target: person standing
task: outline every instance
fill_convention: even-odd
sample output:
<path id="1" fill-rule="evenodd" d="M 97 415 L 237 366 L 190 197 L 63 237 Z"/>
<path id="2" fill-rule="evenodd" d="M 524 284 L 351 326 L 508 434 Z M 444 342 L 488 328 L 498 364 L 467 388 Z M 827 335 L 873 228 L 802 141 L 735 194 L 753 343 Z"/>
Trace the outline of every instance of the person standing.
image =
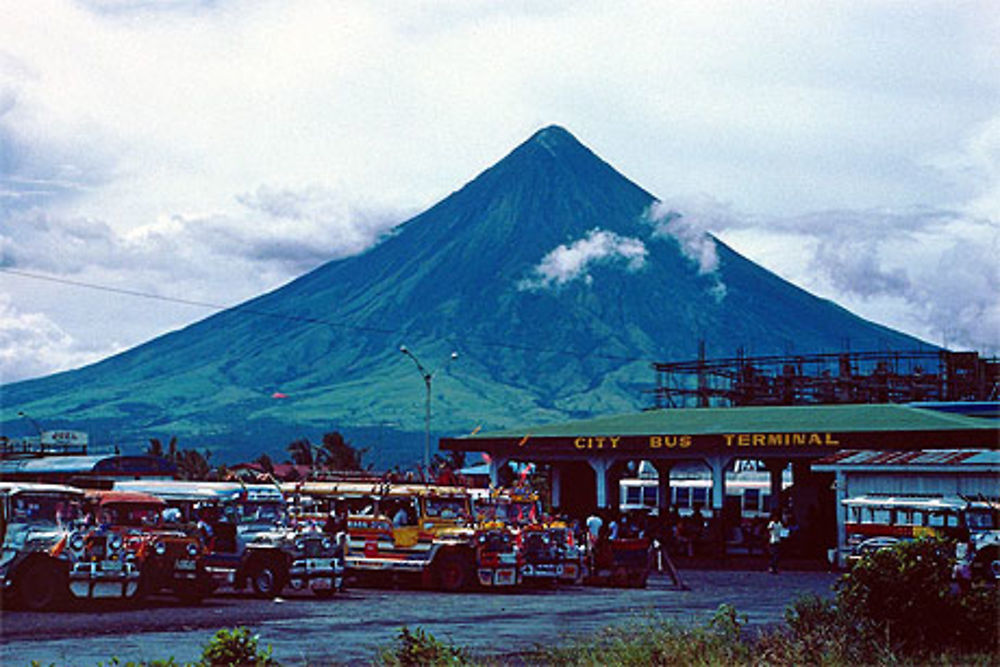
<path id="1" fill-rule="evenodd" d="M 774 512 L 767 527 L 768 532 L 770 559 L 770 567 L 769 569 L 772 574 L 777 574 L 780 555 L 780 546 L 786 530 L 781 518 L 780 513 Z"/>

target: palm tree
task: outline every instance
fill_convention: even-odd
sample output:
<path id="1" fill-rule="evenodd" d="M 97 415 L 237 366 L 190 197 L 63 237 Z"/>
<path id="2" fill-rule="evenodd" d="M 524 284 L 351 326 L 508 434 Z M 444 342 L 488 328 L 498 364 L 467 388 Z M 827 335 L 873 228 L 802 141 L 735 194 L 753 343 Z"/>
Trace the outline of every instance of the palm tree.
<path id="1" fill-rule="evenodd" d="M 321 447 L 317 453 L 318 462 L 327 468 L 335 470 L 363 470 L 362 461 L 364 454 L 369 450 L 365 448 L 358 449 L 345 440 L 341 433 L 335 431 L 324 435 Z"/>
<path id="2" fill-rule="evenodd" d="M 313 455 L 313 445 L 308 439 L 304 438 L 292 442 L 286 448 L 294 464 L 299 465 L 314 466 L 316 462 Z"/>

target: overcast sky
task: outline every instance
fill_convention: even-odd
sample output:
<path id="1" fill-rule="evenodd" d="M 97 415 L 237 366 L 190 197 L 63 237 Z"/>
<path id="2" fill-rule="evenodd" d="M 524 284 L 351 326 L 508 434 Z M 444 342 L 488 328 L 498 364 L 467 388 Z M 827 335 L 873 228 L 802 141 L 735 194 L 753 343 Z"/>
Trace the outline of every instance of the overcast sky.
<path id="1" fill-rule="evenodd" d="M 169 301 L 173 298 L 228 307 L 286 282 L 321 263 L 366 249 L 382 232 L 458 189 L 542 126 L 560 124 L 621 172 L 686 216 L 688 228 L 705 230 L 789 280 L 864 316 L 938 343 L 996 353 L 1000 347 L 1000 14 L 994 1 L 642 2 L 223 0 L 0 0 L 0 381 L 10 382 L 82 365 L 212 314 L 209 308 Z M 163 296 L 158 300 L 81 287 L 79 283 Z"/>

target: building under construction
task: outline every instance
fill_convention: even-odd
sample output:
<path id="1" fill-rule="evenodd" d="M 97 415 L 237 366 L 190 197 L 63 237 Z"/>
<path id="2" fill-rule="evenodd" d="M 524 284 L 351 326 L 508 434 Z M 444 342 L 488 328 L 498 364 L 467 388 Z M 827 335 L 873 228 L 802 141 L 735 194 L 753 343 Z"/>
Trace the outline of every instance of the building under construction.
<path id="1" fill-rule="evenodd" d="M 982 358 L 975 352 L 954 352 L 942 350 L 861 352 L 783 355 L 748 357 L 739 352 L 735 358 L 706 359 L 701 343 L 699 358 L 692 361 L 652 364 L 657 376 L 657 386 L 653 391 L 656 408 L 686 407 L 793 405 L 851 403 L 900 403 L 938 401 L 978 401 L 997 400 L 1000 383 L 1000 358 Z"/>

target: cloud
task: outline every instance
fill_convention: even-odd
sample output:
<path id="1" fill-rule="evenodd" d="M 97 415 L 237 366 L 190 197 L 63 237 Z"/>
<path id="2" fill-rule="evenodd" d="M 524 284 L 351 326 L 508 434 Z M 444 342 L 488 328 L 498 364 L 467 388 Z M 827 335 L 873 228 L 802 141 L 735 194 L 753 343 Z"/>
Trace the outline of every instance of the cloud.
<path id="1" fill-rule="evenodd" d="M 44 314 L 23 312 L 14 307 L 8 295 L 0 294 L 0 383 L 10 382 L 22 378 L 42 375 L 97 361 L 108 354 L 108 348 L 89 349 L 66 332 Z"/>
<path id="2" fill-rule="evenodd" d="M 726 296 L 726 287 L 718 272 L 719 260 L 716 243 L 708 230 L 722 226 L 722 209 L 716 206 L 709 207 L 704 199 L 700 204 L 680 204 L 675 201 L 669 204 L 660 201 L 654 202 L 646 213 L 645 219 L 654 226 L 653 237 L 672 238 L 678 242 L 681 252 L 697 265 L 699 275 L 713 275 L 715 284 L 709 289 L 718 302 Z"/>
<path id="3" fill-rule="evenodd" d="M 829 211 L 788 218 L 748 217 L 735 225 L 716 231 L 729 245 L 793 283 L 832 300 L 862 316 L 939 344 L 977 350 L 987 354 L 1000 354 L 1000 269 L 995 258 L 1000 255 L 1000 224 L 993 219 L 973 217 L 957 210 L 923 208 L 908 210 Z"/>
<path id="4" fill-rule="evenodd" d="M 624 263 L 626 270 L 630 272 L 640 271 L 644 266 L 648 252 L 641 240 L 629 237 L 623 237 L 605 230 L 593 229 L 585 237 L 570 244 L 561 245 L 549 252 L 533 270 L 533 277 L 522 280 L 518 285 L 519 289 L 528 291 L 561 286 L 572 281 L 580 279 L 589 285 L 594 281 L 589 271 L 592 266 Z"/>

